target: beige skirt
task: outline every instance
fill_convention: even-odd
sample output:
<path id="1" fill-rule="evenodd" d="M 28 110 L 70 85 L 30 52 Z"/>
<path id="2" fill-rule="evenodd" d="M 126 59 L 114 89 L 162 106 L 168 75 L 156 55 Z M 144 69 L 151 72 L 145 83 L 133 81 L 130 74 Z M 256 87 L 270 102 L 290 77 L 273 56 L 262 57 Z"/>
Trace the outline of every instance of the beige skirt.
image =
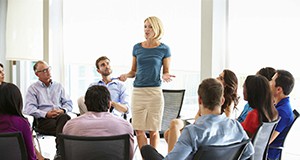
<path id="1" fill-rule="evenodd" d="M 135 87 L 133 90 L 132 97 L 132 101 L 131 105 L 132 109 L 132 125 L 135 130 L 153 131 L 157 131 L 161 130 L 162 116 L 163 111 L 164 101 L 162 90 L 160 87 Z"/>

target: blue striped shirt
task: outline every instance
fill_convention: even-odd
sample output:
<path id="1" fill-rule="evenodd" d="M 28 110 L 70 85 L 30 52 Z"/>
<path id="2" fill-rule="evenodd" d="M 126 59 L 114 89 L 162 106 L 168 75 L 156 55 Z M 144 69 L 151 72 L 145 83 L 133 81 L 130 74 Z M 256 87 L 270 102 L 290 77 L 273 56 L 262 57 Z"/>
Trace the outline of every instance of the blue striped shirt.
<path id="1" fill-rule="evenodd" d="M 107 87 L 109 91 L 111 96 L 111 100 L 117 103 L 119 103 L 125 105 L 127 108 L 127 112 L 124 114 L 127 114 L 127 119 L 129 115 L 130 116 L 131 111 L 129 103 L 130 98 L 125 86 L 118 78 L 111 78 L 112 81 L 107 84 L 101 80 L 97 82 L 91 83 L 89 87 L 94 85 L 98 85 L 105 86 Z M 113 109 L 112 112 L 114 115 L 119 116 L 123 116 L 124 113 L 122 113 L 118 111 L 115 109 Z"/>
<path id="2" fill-rule="evenodd" d="M 38 81 L 29 86 L 25 99 L 26 103 L 25 104 L 24 113 L 30 115 L 31 115 L 37 118 L 45 118 L 48 111 L 55 109 L 64 109 L 66 113 L 67 112 L 71 112 L 73 107 L 71 106 L 73 105 L 71 100 L 67 94 L 66 94 L 64 89 L 62 85 L 59 83 L 55 82 L 51 82 L 49 86 L 47 87 L 44 83 L 39 80 Z"/>

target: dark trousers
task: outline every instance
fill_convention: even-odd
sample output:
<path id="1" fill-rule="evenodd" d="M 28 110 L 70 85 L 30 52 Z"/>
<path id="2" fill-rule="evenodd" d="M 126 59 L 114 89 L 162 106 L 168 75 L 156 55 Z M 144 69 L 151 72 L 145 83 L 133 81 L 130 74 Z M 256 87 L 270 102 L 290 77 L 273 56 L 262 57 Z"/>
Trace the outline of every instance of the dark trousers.
<path id="1" fill-rule="evenodd" d="M 155 148 L 150 145 L 144 145 L 141 149 L 141 154 L 144 160 L 162 160 L 164 157 L 159 153 L 158 152 Z"/>
<path id="2" fill-rule="evenodd" d="M 49 119 L 41 118 L 40 117 L 37 121 L 37 129 L 39 133 L 44 134 L 56 136 L 60 133 L 62 133 L 63 128 L 66 122 L 71 119 L 69 115 L 67 114 L 62 114 L 58 116 L 59 117 Z M 56 143 L 56 147 L 57 149 L 60 145 L 60 140 L 57 139 L 57 138 L 55 139 Z"/>

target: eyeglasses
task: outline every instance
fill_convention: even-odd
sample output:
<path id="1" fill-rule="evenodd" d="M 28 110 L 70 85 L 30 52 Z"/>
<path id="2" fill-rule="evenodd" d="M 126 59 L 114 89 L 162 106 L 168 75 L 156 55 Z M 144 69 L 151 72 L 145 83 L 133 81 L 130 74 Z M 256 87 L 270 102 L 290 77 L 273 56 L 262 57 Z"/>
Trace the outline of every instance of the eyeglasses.
<path id="1" fill-rule="evenodd" d="M 41 72 L 45 73 L 51 70 L 51 66 L 48 67 L 48 68 L 38 71 L 35 72 L 37 73 Z"/>

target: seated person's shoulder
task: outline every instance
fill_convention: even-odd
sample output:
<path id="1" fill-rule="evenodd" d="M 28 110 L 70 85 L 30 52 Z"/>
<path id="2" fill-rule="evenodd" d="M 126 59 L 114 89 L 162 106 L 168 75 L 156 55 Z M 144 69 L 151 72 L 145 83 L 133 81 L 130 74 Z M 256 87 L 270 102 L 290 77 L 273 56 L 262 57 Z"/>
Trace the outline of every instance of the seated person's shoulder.
<path id="1" fill-rule="evenodd" d="M 113 77 L 115 78 L 112 78 L 112 81 L 121 85 L 124 85 L 126 83 L 122 81 L 117 77 Z"/>
<path id="2" fill-rule="evenodd" d="M 281 120 L 279 121 L 292 120 L 294 119 L 293 111 L 291 109 L 287 108 L 278 108 L 277 110 L 279 115 L 281 118 Z"/>

